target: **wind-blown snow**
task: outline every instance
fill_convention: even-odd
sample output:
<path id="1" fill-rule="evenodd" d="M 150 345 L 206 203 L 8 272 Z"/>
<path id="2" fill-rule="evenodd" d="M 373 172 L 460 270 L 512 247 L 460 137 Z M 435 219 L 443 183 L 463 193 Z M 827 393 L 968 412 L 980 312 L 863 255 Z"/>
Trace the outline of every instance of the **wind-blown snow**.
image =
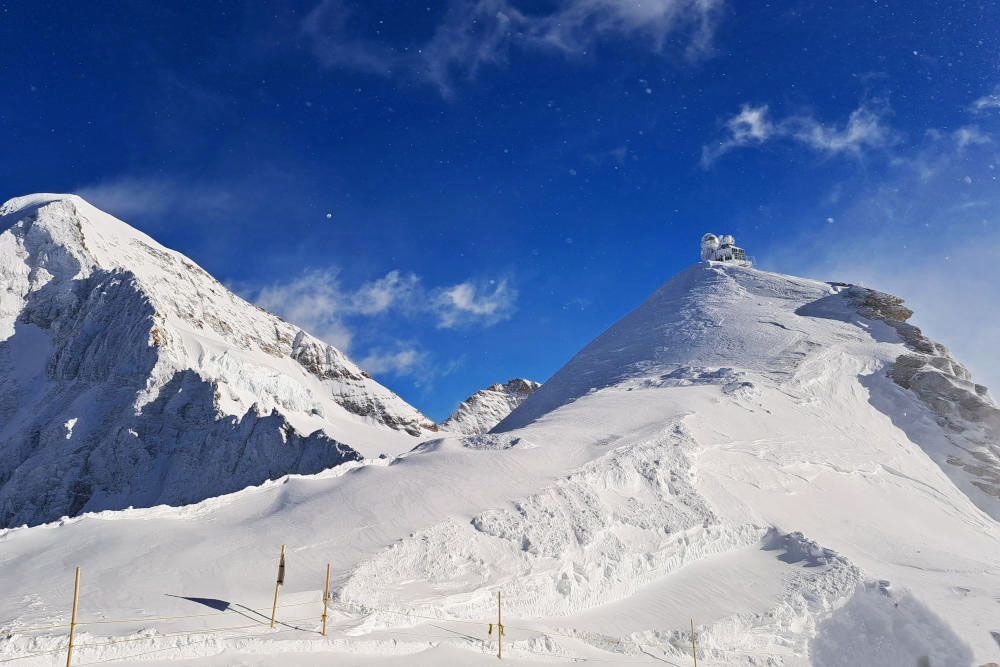
<path id="1" fill-rule="evenodd" d="M 58 644 L 60 634 L 17 629 L 65 621 L 73 564 L 84 568 L 83 608 L 89 617 L 125 618 L 205 612 L 196 598 L 269 609 L 277 547 L 290 545 L 283 599 L 291 603 L 314 601 L 313 618 L 297 625 L 317 628 L 323 565 L 333 563 L 335 600 L 331 640 L 299 632 L 194 644 L 161 634 L 179 626 L 153 620 L 108 624 L 83 635 L 93 643 L 156 627 L 140 646 L 163 657 L 198 657 L 210 664 L 271 664 L 335 662 L 358 664 L 495 664 L 485 626 L 495 618 L 496 591 L 502 591 L 506 616 L 505 658 L 516 664 L 592 660 L 607 664 L 691 664 L 688 619 L 696 621 L 700 664 L 751 665 L 854 664 L 982 664 L 999 656 L 1000 527 L 988 513 L 990 479 L 949 462 L 930 445 L 961 448 L 951 431 L 938 441 L 914 440 L 900 424 L 918 421 L 923 429 L 947 429 L 934 402 L 890 377 L 900 356 L 914 353 L 900 333 L 850 288 L 736 267 L 702 264 L 685 271 L 574 358 L 489 434 L 432 439 L 386 464 L 352 464 L 312 476 L 295 476 L 181 508 L 162 507 L 90 514 L 52 524 L 3 531 L 0 612 L 11 637 L 0 641 L 2 657 Z M 82 648 L 81 661 L 108 658 L 112 648 Z M 975 499 L 963 491 L 974 475 L 988 489 Z M 969 430 L 988 435 L 990 426 L 969 422 Z M 218 621 L 191 619 L 184 628 Z"/>

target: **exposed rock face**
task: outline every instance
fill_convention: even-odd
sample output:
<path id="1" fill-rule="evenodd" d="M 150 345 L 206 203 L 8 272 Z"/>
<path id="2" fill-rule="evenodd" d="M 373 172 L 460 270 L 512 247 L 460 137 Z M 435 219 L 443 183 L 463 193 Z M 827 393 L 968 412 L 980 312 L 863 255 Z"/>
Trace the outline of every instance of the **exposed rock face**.
<path id="1" fill-rule="evenodd" d="M 181 504 L 232 491 L 291 473 L 312 473 L 366 455 L 406 451 L 436 427 L 424 416 L 364 373 L 340 351 L 234 295 L 194 263 L 73 195 L 35 195 L 10 200 L 0 210 L 0 527 L 43 522 L 86 511 L 158 504 Z"/>
<path id="2" fill-rule="evenodd" d="M 369 387 L 375 384 L 366 372 L 356 367 L 345 355 L 335 348 L 311 337 L 303 331 L 299 331 L 293 342 L 291 356 L 308 371 L 320 379 L 336 381 L 330 384 L 332 395 L 339 405 L 348 411 L 359 416 L 371 418 L 391 428 L 405 432 L 413 436 L 420 436 L 438 429 L 437 425 L 411 411 L 400 411 L 386 404 L 385 394 L 369 391 Z"/>
<path id="3" fill-rule="evenodd" d="M 900 355 L 888 370 L 888 376 L 898 385 L 913 392 L 932 411 L 938 424 L 948 430 L 957 447 L 948 455 L 947 462 L 962 468 L 973 478 L 971 483 L 985 494 L 1000 500 L 1000 410 L 992 400 L 986 387 L 972 382 L 970 372 L 950 355 L 946 347 L 927 338 L 920 329 L 906 321 L 913 313 L 899 297 L 852 285 L 848 291 L 849 297 L 857 304 L 860 315 L 885 322 L 895 330 L 911 353 Z"/>
<path id="4" fill-rule="evenodd" d="M 515 378 L 504 384 L 496 384 L 477 392 L 466 399 L 450 417 L 441 424 L 441 428 L 447 431 L 469 435 L 476 435 L 488 432 L 508 415 L 540 387 L 540 383 L 525 379 Z"/>

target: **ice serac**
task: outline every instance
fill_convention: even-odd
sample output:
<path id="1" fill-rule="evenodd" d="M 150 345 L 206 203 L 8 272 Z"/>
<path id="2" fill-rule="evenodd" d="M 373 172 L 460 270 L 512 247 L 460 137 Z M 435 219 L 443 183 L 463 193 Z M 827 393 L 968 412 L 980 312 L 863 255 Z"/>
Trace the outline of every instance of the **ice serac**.
<path id="1" fill-rule="evenodd" d="M 237 297 L 193 262 L 76 196 L 39 194 L 11 199 L 0 210 L 0 526 L 37 523 L 92 510 L 193 502 L 291 473 L 311 473 L 364 456 L 406 451 L 436 427 L 419 412 L 372 379 L 342 353 L 305 332 Z"/>
<path id="2" fill-rule="evenodd" d="M 541 386 L 538 382 L 520 378 L 516 378 L 502 384 L 496 384 L 477 392 L 465 399 L 450 417 L 440 424 L 442 429 L 454 433 L 469 435 L 483 434 L 489 431 L 523 402 Z"/>

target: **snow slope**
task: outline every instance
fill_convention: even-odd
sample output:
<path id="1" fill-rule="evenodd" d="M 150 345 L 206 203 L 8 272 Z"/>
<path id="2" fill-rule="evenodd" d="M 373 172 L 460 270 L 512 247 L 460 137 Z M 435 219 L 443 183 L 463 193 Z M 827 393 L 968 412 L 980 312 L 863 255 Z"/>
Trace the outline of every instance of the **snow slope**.
<path id="1" fill-rule="evenodd" d="M 414 408 L 370 378 L 339 351 L 232 294 L 197 265 L 74 195 L 38 195 L 16 198 L 0 206 L 0 452 L 0 526 L 42 522 L 85 511 L 192 502 L 295 472 L 310 473 L 363 456 L 404 452 L 436 428 Z"/>
<path id="2" fill-rule="evenodd" d="M 450 417 L 440 424 L 441 429 L 454 433 L 469 435 L 483 434 L 489 431 L 505 418 L 539 388 L 540 384 L 530 380 L 515 378 L 503 384 L 495 384 L 472 395 L 465 399 Z"/>
<path id="3" fill-rule="evenodd" d="M 2 657 L 64 647 L 66 618 L 74 564 L 84 569 L 81 617 L 119 621 L 82 627 L 80 663 L 110 659 L 122 664 L 185 658 L 204 664 L 494 664 L 495 634 L 486 634 L 501 590 L 506 630 L 504 656 L 513 663 L 690 664 L 689 619 L 695 622 L 700 665 L 970 665 L 1000 658 L 1000 527 L 990 513 L 990 477 L 953 460 L 945 448 L 975 447 L 973 437 L 995 445 L 995 432 L 973 412 L 948 413 L 963 430 L 938 420 L 961 395 L 952 379 L 944 398 L 902 386 L 893 372 L 913 349 L 877 293 L 736 267 L 700 263 L 672 279 L 645 303 L 586 348 L 490 434 L 434 438 L 389 462 L 347 464 L 317 475 L 295 476 L 193 505 L 106 512 L 0 533 L 0 608 Z M 283 599 L 285 624 L 271 632 L 254 609 L 270 609 L 276 553 L 281 543 L 290 545 Z M 317 636 L 323 567 L 333 565 L 335 599 L 330 638 Z M 220 626 L 220 619 L 254 627 L 221 635 L 177 635 L 172 632 Z M 215 616 L 167 620 L 158 617 L 204 613 L 223 608 Z M 58 664 L 57 653 L 22 664 Z"/>

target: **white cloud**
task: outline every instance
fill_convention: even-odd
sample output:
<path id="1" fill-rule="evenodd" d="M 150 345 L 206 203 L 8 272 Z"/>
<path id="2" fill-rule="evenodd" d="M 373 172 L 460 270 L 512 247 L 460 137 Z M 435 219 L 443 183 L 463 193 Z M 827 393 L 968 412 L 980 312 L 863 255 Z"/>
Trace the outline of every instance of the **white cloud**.
<path id="1" fill-rule="evenodd" d="M 992 93 L 983 96 L 974 101 L 971 107 L 972 111 L 977 113 L 1000 109 L 1000 86 L 997 86 Z"/>
<path id="2" fill-rule="evenodd" d="M 830 155 L 847 154 L 859 156 L 866 150 L 885 147 L 892 143 L 894 134 L 884 121 L 885 112 L 883 108 L 863 104 L 853 111 L 843 125 L 827 125 L 808 115 L 793 115 L 777 121 L 771 119 L 769 107 L 765 105 L 754 106 L 745 104 L 737 114 L 725 121 L 723 136 L 713 144 L 703 146 L 701 165 L 708 167 L 718 158 L 734 149 L 759 145 L 772 140 L 781 139 L 801 144 L 821 153 Z"/>
<path id="3" fill-rule="evenodd" d="M 306 271 L 292 279 L 245 291 L 248 297 L 260 306 L 277 314 L 344 350 L 349 348 L 351 341 L 344 319 L 354 317 L 369 317 L 391 313 L 410 318 L 428 316 L 442 329 L 468 326 L 489 326 L 509 318 L 515 310 L 518 293 L 507 278 L 495 279 L 479 282 L 468 280 L 458 284 L 430 289 L 425 288 L 417 275 L 393 270 L 381 278 L 367 282 L 353 290 L 342 287 L 337 269 Z"/>
<path id="4" fill-rule="evenodd" d="M 774 125 L 767 119 L 768 111 L 768 105 L 756 107 L 745 105 L 741 109 L 740 113 L 727 121 L 726 125 L 731 134 L 731 139 L 738 143 L 749 143 L 766 141 L 774 133 Z"/>
<path id="5" fill-rule="evenodd" d="M 398 57 L 392 50 L 379 44 L 350 35 L 350 23 L 355 14 L 340 0 L 323 0 L 305 16 L 302 26 L 303 32 L 311 38 L 313 43 L 313 52 L 321 63 L 329 67 L 342 67 L 386 75 L 390 73 Z"/>
<path id="6" fill-rule="evenodd" d="M 372 350 L 357 363 L 371 374 L 382 374 L 400 376 L 411 375 L 419 373 L 426 369 L 428 361 L 426 353 L 415 347 L 406 347 L 399 345 L 396 349 L 388 350 L 377 348 Z"/>
<path id="7" fill-rule="evenodd" d="M 338 283 L 337 272 L 332 270 L 310 270 L 287 282 L 273 284 L 260 288 L 251 299 L 258 305 L 293 323 L 337 348 L 345 351 L 350 348 L 354 336 L 343 321 L 350 298 L 346 298 Z"/>
<path id="8" fill-rule="evenodd" d="M 156 218 L 168 213 L 191 215 L 204 214 L 221 214 L 231 211 L 234 205 L 233 197 L 224 189 L 200 187 L 195 184 L 187 184 L 164 178 L 122 177 L 81 186 L 75 189 L 76 193 L 97 207 L 118 217 L 126 219 L 134 217 Z"/>
<path id="9" fill-rule="evenodd" d="M 710 52 L 713 34 L 721 11 L 722 0 L 558 0 L 546 11 L 535 13 L 523 12 L 508 0 L 452 0 L 443 18 L 426 42 L 407 48 L 393 48 L 379 41 L 357 37 L 359 25 L 352 25 L 352 19 L 359 21 L 342 0 L 322 0 L 305 18 L 302 28 L 311 41 L 314 53 L 322 64 L 388 75 L 399 73 L 435 85 L 444 96 L 452 95 L 455 80 L 475 78 L 483 66 L 504 64 L 512 47 L 533 48 L 571 55 L 586 54 L 598 41 L 616 38 L 635 40 L 655 52 L 662 52 L 670 36 L 684 34 L 686 58 L 695 58 Z"/>
<path id="10" fill-rule="evenodd" d="M 991 142 L 991 137 L 987 134 L 983 132 L 976 126 L 965 126 L 956 130 L 953 135 L 956 143 L 960 149 L 972 145 L 977 145 L 986 144 Z"/>
<path id="11" fill-rule="evenodd" d="M 418 291 L 420 280 L 415 274 L 411 273 L 404 274 L 397 270 L 392 270 L 382 278 L 366 283 L 350 296 L 350 312 L 365 315 L 372 315 L 385 312 L 393 307 L 404 303 Z"/>
<path id="12" fill-rule="evenodd" d="M 507 278 L 479 283 L 469 280 L 453 285 L 431 289 L 425 288 L 417 275 L 396 270 L 353 289 L 345 288 L 341 283 L 339 270 L 331 269 L 306 271 L 294 278 L 243 291 L 248 299 L 291 322 L 345 352 L 349 352 L 356 339 L 354 330 L 364 318 L 396 316 L 408 320 L 430 320 L 436 328 L 488 327 L 509 318 L 514 312 L 518 294 Z M 359 365 L 374 374 L 431 376 L 427 354 L 417 344 L 399 342 L 383 335 L 376 338 L 378 342 L 372 346 L 370 337 L 364 341 L 370 345 L 364 352 Z"/>
<path id="13" fill-rule="evenodd" d="M 518 294 L 517 290 L 510 286 L 507 279 L 489 281 L 487 285 L 478 285 L 469 281 L 438 290 L 431 303 L 441 328 L 450 328 L 466 325 L 473 322 L 489 325 L 509 318 L 514 310 Z"/>
<path id="14" fill-rule="evenodd" d="M 891 133 L 883 123 L 881 114 L 863 105 L 851 113 L 845 127 L 841 128 L 825 125 L 810 117 L 794 117 L 784 122 L 790 130 L 791 137 L 820 151 L 832 153 L 848 152 L 858 154 L 865 148 L 875 148 L 886 145 L 890 139 Z"/>
<path id="15" fill-rule="evenodd" d="M 248 295 L 256 304 L 296 324 L 316 336 L 345 351 L 350 348 L 353 337 L 345 319 L 354 316 L 374 316 L 395 310 L 410 310 L 423 299 L 419 278 L 414 274 L 392 270 L 381 278 L 367 282 L 352 291 L 341 286 L 338 270 L 332 269 L 312 269 L 289 280 L 260 287 Z"/>

